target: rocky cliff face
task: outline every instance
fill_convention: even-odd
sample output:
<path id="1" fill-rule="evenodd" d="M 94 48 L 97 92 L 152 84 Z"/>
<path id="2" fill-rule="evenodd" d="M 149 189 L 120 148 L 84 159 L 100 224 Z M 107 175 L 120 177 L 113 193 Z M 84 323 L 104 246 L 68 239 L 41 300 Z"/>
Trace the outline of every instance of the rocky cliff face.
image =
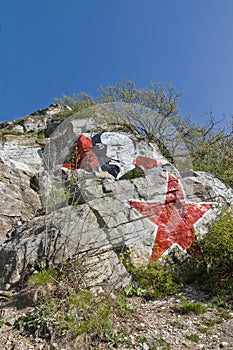
<path id="1" fill-rule="evenodd" d="M 15 133 L 36 133 L 45 132 L 47 136 L 51 134 L 59 123 L 60 123 L 64 116 L 66 116 L 73 110 L 68 106 L 63 106 L 59 104 L 52 104 L 47 108 L 41 109 L 34 112 L 28 116 L 22 118 L 18 120 L 8 122 L 4 122 L 0 124 L 0 133 L 3 131 L 7 131 Z"/>
<path id="2" fill-rule="evenodd" d="M 6 135 L 1 139 L 0 150 L 0 194 L 1 198 L 0 207 L 0 231 L 0 243 L 2 243 L 6 240 L 6 236 L 10 234 L 11 230 L 21 225 L 32 218 L 37 215 L 42 207 L 39 196 L 35 187 L 33 189 L 33 179 L 35 180 L 42 163 L 41 150 L 32 138 L 22 135 L 18 136 L 12 135 Z"/>
<path id="3" fill-rule="evenodd" d="M 171 255 L 176 260 L 182 259 L 186 256 L 198 256 L 201 252 L 200 240 L 202 235 L 207 233 L 207 224 L 216 216 L 221 205 L 233 203 L 233 194 L 223 183 L 209 173 L 179 170 L 162 156 L 156 144 L 147 142 L 142 135 L 130 133 L 126 125 L 119 122 L 106 106 L 98 109 L 93 108 L 70 117 L 58 127 L 42 146 L 25 134 L 18 136 L 3 136 L 0 151 L 1 180 L 0 178 L 1 206 L 0 288 L 7 289 L 22 279 L 30 262 L 44 260 L 57 265 L 67 259 L 80 259 L 85 262 L 88 276 L 96 283 L 119 286 L 127 284 L 130 278 L 120 260 L 119 255 L 122 251 L 131 250 L 134 264 L 147 264 L 166 255 Z M 36 117 L 35 127 L 31 126 L 37 133 L 50 127 L 49 123 L 39 123 Z M 32 115 L 29 122 L 34 123 Z"/>

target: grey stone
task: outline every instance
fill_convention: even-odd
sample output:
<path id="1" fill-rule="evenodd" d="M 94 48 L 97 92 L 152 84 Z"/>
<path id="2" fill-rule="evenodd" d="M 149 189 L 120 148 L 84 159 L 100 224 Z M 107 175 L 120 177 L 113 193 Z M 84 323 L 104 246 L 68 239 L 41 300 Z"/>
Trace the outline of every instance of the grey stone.
<path id="1" fill-rule="evenodd" d="M 0 281 L 0 288 L 4 289 L 8 286 L 15 284 L 22 278 L 29 263 L 42 258 L 50 260 L 54 264 L 58 264 L 65 260 L 76 258 L 80 262 L 84 263 L 91 281 L 94 274 L 98 283 L 105 282 L 105 284 L 119 284 L 123 285 L 129 282 L 129 276 L 124 267 L 120 262 L 110 243 L 104 230 L 99 227 L 96 217 L 87 204 L 83 204 L 80 208 L 67 207 L 43 217 L 34 218 L 28 223 L 15 230 L 10 240 L 2 245 L 0 249 L 0 268 L 1 272 Z"/>
<path id="2" fill-rule="evenodd" d="M 39 170 L 42 164 L 42 159 L 41 148 L 36 144 L 34 139 L 23 135 L 13 136 L 15 135 L 7 135 L 2 138 L 2 142 L 0 145 L 0 157 L 4 163 L 10 166 L 24 171 L 29 173 L 34 174 Z"/>
<path id="3" fill-rule="evenodd" d="M 7 289 L 24 278 L 29 262 L 44 260 L 56 265 L 64 260 L 77 259 L 85 265 L 87 278 L 91 287 L 101 286 L 124 286 L 131 280 L 118 256 L 122 251 L 130 250 L 134 265 L 146 265 L 150 261 L 152 251 L 158 228 L 152 215 L 149 219 L 130 205 L 130 201 L 165 206 L 168 192 L 168 182 L 169 174 L 173 174 L 179 181 L 180 195 L 186 203 L 210 203 L 214 206 L 194 225 L 198 236 L 207 232 L 209 222 L 217 216 L 221 205 L 233 203 L 233 193 L 219 180 L 209 173 L 185 171 L 181 173 L 161 155 L 156 145 L 134 135 L 127 134 L 119 123 L 113 123 L 113 117 L 103 108 L 97 107 L 74 115 L 57 127 L 46 143 L 42 154 L 41 147 L 31 138 L 25 135 L 5 137 L 0 148 L 0 194 L 2 200 L 0 204 L 0 222 L 1 228 L 0 245 L 0 288 Z M 73 148 L 82 133 L 90 140 L 92 136 L 96 136 L 98 148 L 91 150 L 98 159 L 97 165 L 90 169 L 84 168 L 69 171 L 65 164 L 70 162 Z M 33 130 L 37 132 L 46 129 L 49 123 L 53 123 L 59 106 L 54 105 L 48 110 L 41 110 L 20 122 L 25 131 Z M 145 176 L 121 181 L 120 177 L 134 168 L 138 160 Z M 168 253 L 175 259 L 182 259 L 186 252 L 174 243 Z M 40 190 L 39 194 L 30 187 L 30 178 L 40 174 Z M 149 159 L 156 165 L 143 167 L 143 160 Z M 109 166 L 115 166 L 120 169 L 116 175 Z M 107 158 L 109 167 L 102 167 Z M 45 214 L 38 216 L 43 206 Z M 171 188 L 169 194 L 173 195 L 175 190 Z M 107 154 L 100 154 L 102 149 Z M 16 124 L 8 124 L 9 128 Z M 9 239 L 5 242 L 7 234 Z M 112 124 L 108 124 L 109 118 Z"/>
<path id="4" fill-rule="evenodd" d="M 223 182 L 222 182 L 211 173 L 199 171 L 195 171 L 189 176 L 182 178 L 182 182 L 186 195 L 186 196 L 189 201 L 198 202 L 204 201 L 207 202 L 212 202 L 225 203 L 229 204 L 233 203 L 233 190 L 227 188 Z"/>
<path id="5" fill-rule="evenodd" d="M 137 190 L 139 198 L 143 198 L 145 200 L 153 200 L 153 199 L 157 202 L 163 203 L 167 188 L 167 173 L 159 171 L 156 169 L 155 171 L 151 172 L 144 178 L 137 178 L 132 181 L 132 182 Z"/>
<path id="6" fill-rule="evenodd" d="M 48 138 L 55 129 L 62 121 L 62 117 L 60 117 L 60 112 L 71 112 L 72 108 L 66 105 L 63 106 L 59 104 L 51 104 L 49 107 L 35 111 L 28 116 L 22 118 L 17 121 L 9 122 L 5 122 L 0 124 L 0 129 L 4 129 L 16 131 L 22 133 L 26 133 L 30 132 L 39 133 L 43 131 Z"/>
<path id="7" fill-rule="evenodd" d="M 29 170 L 25 164 L 25 169 L 17 169 L 5 164 L 0 160 L 0 199 L 1 197 L 0 206 L 0 225 L 1 229 L 0 234 L 0 244 L 4 242 L 7 238 L 7 236 L 10 232 L 13 229 L 21 224 L 21 222 L 25 222 L 33 218 L 38 213 L 41 208 L 41 204 L 39 195 L 30 186 L 30 179 L 33 174 L 26 170 Z"/>

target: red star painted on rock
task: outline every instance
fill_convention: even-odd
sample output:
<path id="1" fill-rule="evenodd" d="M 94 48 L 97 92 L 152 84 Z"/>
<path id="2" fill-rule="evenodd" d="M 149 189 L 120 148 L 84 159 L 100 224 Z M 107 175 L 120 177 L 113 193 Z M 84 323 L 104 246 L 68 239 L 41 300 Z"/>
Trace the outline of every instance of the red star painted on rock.
<path id="1" fill-rule="evenodd" d="M 167 191 L 164 203 L 149 203 L 138 201 L 130 201 L 129 204 L 145 217 L 150 220 L 158 226 L 156 237 L 152 251 L 151 258 L 156 260 L 164 254 L 168 249 L 177 244 L 193 256 L 196 256 L 200 254 L 200 248 L 197 242 L 197 238 L 195 233 L 194 224 L 212 207 L 212 203 L 186 203 L 183 190 L 179 181 L 176 177 L 168 173 L 168 178 Z"/>

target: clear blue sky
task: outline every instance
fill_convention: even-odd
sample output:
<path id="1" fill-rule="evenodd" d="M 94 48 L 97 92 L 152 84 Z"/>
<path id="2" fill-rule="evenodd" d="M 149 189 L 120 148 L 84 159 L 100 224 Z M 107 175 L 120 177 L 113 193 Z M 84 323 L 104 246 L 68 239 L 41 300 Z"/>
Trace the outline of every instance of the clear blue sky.
<path id="1" fill-rule="evenodd" d="M 26 0 L 2 0 L 0 4 L 0 121 L 9 120 L 24 116 L 36 110 L 47 106 L 64 93 L 68 95 L 85 91 L 94 95 L 98 86 L 116 82 L 127 76 L 140 87 L 146 87 L 150 81 L 165 83 L 172 82 L 175 88 L 184 92 L 179 105 L 183 114 L 190 114 L 194 120 L 201 122 L 204 113 L 213 108 L 215 117 L 220 118 L 224 113 L 229 121 L 233 112 L 233 0 L 42 0 L 38 1 Z"/>

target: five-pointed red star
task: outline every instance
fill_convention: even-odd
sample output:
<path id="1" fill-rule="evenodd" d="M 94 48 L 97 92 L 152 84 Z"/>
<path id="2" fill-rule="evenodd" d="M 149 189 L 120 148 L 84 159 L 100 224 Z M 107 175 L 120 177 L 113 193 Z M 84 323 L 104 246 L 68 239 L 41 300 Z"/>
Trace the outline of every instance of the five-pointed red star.
<path id="1" fill-rule="evenodd" d="M 213 205 L 210 203 L 192 203 L 190 204 L 185 202 L 184 194 L 181 186 L 177 178 L 169 173 L 168 174 L 168 181 L 166 197 L 164 203 L 149 203 L 138 201 L 131 201 L 128 203 L 139 212 L 158 226 L 156 237 L 152 251 L 151 258 L 156 260 L 160 257 L 174 244 L 178 245 L 190 254 L 194 256 L 201 252 L 197 242 L 197 238 L 195 234 L 194 225 Z"/>

